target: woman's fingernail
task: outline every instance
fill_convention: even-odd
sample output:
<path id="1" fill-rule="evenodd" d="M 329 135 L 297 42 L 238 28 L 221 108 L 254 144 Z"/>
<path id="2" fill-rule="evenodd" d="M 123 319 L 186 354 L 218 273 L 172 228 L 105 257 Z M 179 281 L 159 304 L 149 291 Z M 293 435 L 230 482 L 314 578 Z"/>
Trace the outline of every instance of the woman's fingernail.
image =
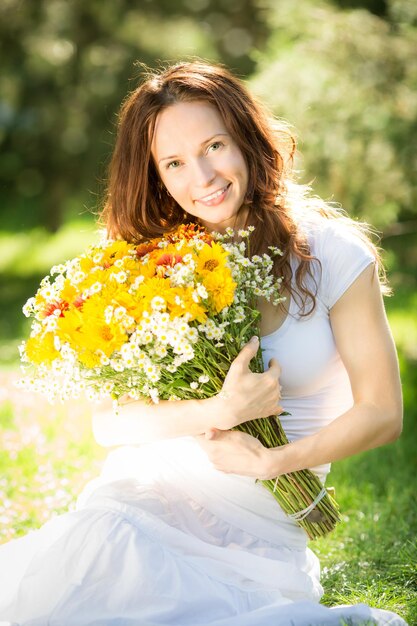
<path id="1" fill-rule="evenodd" d="M 258 341 L 258 337 L 256 336 L 252 336 L 252 339 L 251 337 L 250 342 L 254 343 Z"/>

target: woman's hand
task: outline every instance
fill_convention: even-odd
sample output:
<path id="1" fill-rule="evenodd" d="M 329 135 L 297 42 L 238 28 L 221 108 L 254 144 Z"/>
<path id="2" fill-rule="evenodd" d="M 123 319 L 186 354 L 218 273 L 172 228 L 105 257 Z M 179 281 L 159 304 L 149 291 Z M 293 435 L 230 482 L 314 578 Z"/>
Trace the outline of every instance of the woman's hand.
<path id="1" fill-rule="evenodd" d="M 273 357 L 269 362 L 269 369 L 262 373 L 254 373 L 249 370 L 249 363 L 256 354 L 258 349 L 258 340 L 256 336 L 246 344 L 232 363 L 223 385 L 222 390 L 217 397 L 224 400 L 224 411 L 220 410 L 218 418 L 213 425 L 222 430 L 228 430 L 240 424 L 253 419 L 265 417 L 281 413 L 284 409 L 278 404 L 281 398 L 279 381 L 280 367 L 277 361 Z"/>
<path id="2" fill-rule="evenodd" d="M 245 433 L 237 431 L 223 431 L 216 429 L 211 429 L 204 435 L 196 436 L 197 441 L 207 454 L 214 467 L 223 472 L 249 476 L 261 479 L 266 479 L 271 478 L 269 466 L 269 450 L 262 445 L 257 439 Z"/>

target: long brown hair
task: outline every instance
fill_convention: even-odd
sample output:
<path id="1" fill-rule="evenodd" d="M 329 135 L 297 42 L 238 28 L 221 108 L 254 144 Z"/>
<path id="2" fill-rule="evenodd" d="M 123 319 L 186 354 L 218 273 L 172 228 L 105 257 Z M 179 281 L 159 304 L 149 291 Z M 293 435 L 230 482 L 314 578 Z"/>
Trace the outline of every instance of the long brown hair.
<path id="1" fill-rule="evenodd" d="M 247 222 L 255 227 L 250 240 L 251 255 L 268 252 L 268 246 L 279 246 L 284 255 L 275 258 L 274 275 L 283 277 L 283 286 L 291 295 L 295 295 L 291 282 L 290 256 L 296 256 L 299 262 L 295 275 L 296 291 L 301 298 L 304 315 L 309 313 L 315 308 L 315 293 L 305 286 L 306 273 L 312 277 L 311 263 L 317 260 L 312 257 L 305 237 L 297 225 L 296 213 L 291 206 L 291 197 L 296 197 L 298 204 L 326 218 L 338 218 L 347 221 L 369 245 L 378 259 L 378 253 L 366 234 L 365 229 L 319 199 L 312 200 L 304 187 L 291 184 L 296 146 L 295 138 L 287 123 L 274 119 L 238 78 L 232 75 L 223 65 L 196 60 L 189 62 L 182 62 L 154 71 L 148 71 L 141 85 L 127 96 L 119 112 L 117 138 L 109 170 L 107 193 L 102 216 L 110 237 L 119 237 L 132 242 L 164 235 L 183 223 L 195 221 L 168 193 L 160 178 L 151 153 L 151 147 L 157 115 L 164 109 L 178 102 L 203 101 L 210 103 L 217 108 L 228 131 L 244 155 L 248 169 L 248 186 L 244 204 L 249 207 Z M 306 305 L 308 300 L 311 305 L 307 312 Z"/>

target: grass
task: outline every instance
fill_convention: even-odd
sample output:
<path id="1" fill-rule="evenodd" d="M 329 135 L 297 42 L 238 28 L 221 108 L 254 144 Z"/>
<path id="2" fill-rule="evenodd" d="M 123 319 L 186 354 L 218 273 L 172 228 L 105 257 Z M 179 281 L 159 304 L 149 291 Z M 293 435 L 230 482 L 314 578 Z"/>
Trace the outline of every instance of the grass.
<path id="1" fill-rule="evenodd" d="M 415 414 L 407 410 L 404 431 L 401 439 L 394 444 L 370 451 L 335 464 L 330 477 L 330 484 L 336 485 L 337 497 L 343 511 L 343 522 L 332 534 L 316 543 L 314 548 L 322 563 L 325 594 L 323 601 L 327 605 L 361 602 L 377 607 L 390 609 L 399 613 L 412 624 L 417 624 L 417 524 L 416 477 L 417 467 L 415 449 L 417 434 Z M 415 372 L 403 371 L 403 376 L 412 375 L 416 379 Z"/>
<path id="2" fill-rule="evenodd" d="M 94 442 L 91 433 L 89 405 L 81 402 L 70 402 L 63 406 L 51 406 L 45 401 L 17 389 L 14 384 L 19 375 L 16 371 L 3 371 L 0 375 L 2 394 L 0 408 L 1 449 L 0 456 L 0 543 L 19 536 L 40 525 L 52 516 L 74 508 L 76 499 L 84 484 L 99 473 L 105 451 Z"/>
<path id="3" fill-rule="evenodd" d="M 343 514 L 343 521 L 331 535 L 310 544 L 322 563 L 322 580 L 325 592 L 322 602 L 326 605 L 363 603 L 397 612 L 412 625 L 417 625 L 417 397 L 417 321 L 415 315 L 417 304 L 414 250 L 411 237 L 409 242 L 403 239 L 392 243 L 389 262 L 395 297 L 387 300 L 387 310 L 399 352 L 404 394 L 405 419 L 403 436 L 394 444 L 367 452 L 334 464 L 328 483 L 335 486 L 337 499 Z M 86 482 L 98 474 L 106 452 L 95 444 L 91 434 L 89 405 L 79 401 L 56 407 L 17 390 L 13 383 L 19 375 L 17 368 L 17 343 L 27 332 L 26 322 L 20 311 L 22 305 L 35 291 L 40 279 L 52 264 L 78 254 L 95 236 L 93 230 L 84 224 L 72 225 L 52 239 L 43 234 L 17 239 L 2 256 L 3 275 L 0 281 L 6 304 L 0 322 L 0 344 L 3 360 L 3 369 L 0 375 L 0 544 L 39 526 L 52 516 L 74 508 L 77 496 Z M 30 267 L 21 262 L 22 253 L 34 260 Z M 0 233 L 0 243 L 7 238 Z"/>

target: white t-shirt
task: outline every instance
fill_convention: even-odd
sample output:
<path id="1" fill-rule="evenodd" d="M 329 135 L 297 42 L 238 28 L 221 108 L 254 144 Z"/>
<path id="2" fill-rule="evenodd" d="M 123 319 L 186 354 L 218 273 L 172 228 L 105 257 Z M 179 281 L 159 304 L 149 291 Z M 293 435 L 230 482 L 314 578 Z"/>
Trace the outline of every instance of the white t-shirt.
<path id="1" fill-rule="evenodd" d="M 350 408 L 353 402 L 350 381 L 336 346 L 330 322 L 329 313 L 331 308 L 367 266 L 375 261 L 373 254 L 363 241 L 336 220 L 321 220 L 303 224 L 310 246 L 311 254 L 321 262 L 321 269 L 317 262 L 312 263 L 313 274 L 318 286 L 314 312 L 306 317 L 300 317 L 297 299 L 291 298 L 289 313 L 279 329 L 261 338 L 263 352 L 264 368 L 268 367 L 269 360 L 274 356 L 281 365 L 282 405 L 291 415 L 280 418 L 289 441 L 315 433 Z M 323 480 L 330 469 L 330 464 L 312 468 Z M 292 266 L 293 274 L 297 264 L 294 260 Z"/>

